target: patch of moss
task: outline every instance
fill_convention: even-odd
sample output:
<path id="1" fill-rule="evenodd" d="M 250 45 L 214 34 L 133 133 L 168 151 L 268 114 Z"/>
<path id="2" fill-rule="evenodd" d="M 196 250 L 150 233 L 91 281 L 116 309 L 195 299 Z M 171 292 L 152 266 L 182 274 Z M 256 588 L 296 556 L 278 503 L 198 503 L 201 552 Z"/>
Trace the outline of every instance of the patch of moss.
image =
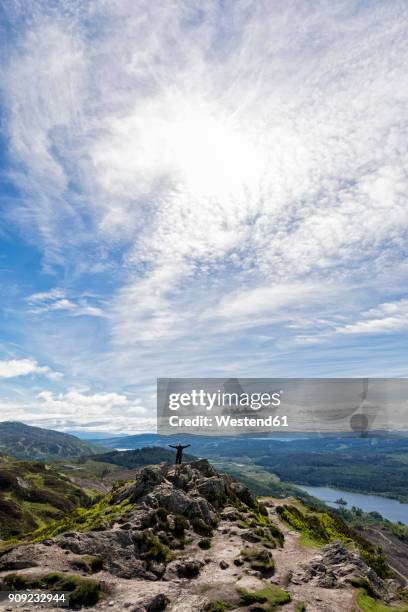
<path id="1" fill-rule="evenodd" d="M 58 573 L 51 573 L 38 578 L 32 578 L 18 574 L 9 574 L 3 580 L 10 590 L 16 591 L 28 589 L 47 589 L 58 592 L 69 592 L 69 608 L 76 608 L 86 606 L 93 606 L 101 599 L 102 595 L 100 585 L 97 581 L 79 576 L 73 575 L 66 576 Z"/>
<path id="2" fill-rule="evenodd" d="M 270 551 L 265 549 L 258 546 L 244 548 L 241 552 L 242 559 L 250 564 L 251 569 L 259 571 L 263 574 L 267 574 L 269 575 L 273 573 L 275 568 L 274 560 L 272 555 Z"/>
<path id="3" fill-rule="evenodd" d="M 91 555 L 86 555 L 76 560 L 72 563 L 75 567 L 89 573 L 95 573 L 101 570 L 103 566 L 103 559 L 101 556 Z"/>
<path id="4" fill-rule="evenodd" d="M 260 609 L 268 611 L 272 611 L 277 607 L 285 604 L 291 601 L 291 598 L 289 594 L 278 586 L 273 585 L 257 591 L 251 592 L 244 589 L 239 589 L 240 598 L 239 602 L 241 606 L 249 606 L 253 604 L 264 604 Z"/>
<path id="5" fill-rule="evenodd" d="M 295 612 L 305 612 L 306 610 L 306 604 L 302 601 L 297 603 L 295 608 Z"/>

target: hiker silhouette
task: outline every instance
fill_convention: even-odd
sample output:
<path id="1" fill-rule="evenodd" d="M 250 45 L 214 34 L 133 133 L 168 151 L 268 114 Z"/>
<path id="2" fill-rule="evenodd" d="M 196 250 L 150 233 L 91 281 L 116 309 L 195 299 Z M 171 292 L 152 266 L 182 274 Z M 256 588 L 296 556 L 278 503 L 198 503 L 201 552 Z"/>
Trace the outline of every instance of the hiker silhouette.
<path id="1" fill-rule="evenodd" d="M 185 445 L 179 444 L 175 445 L 169 445 L 169 447 L 176 449 L 176 457 L 175 464 L 178 465 L 182 463 L 182 458 L 183 450 L 188 447 L 192 445 L 189 444 Z"/>

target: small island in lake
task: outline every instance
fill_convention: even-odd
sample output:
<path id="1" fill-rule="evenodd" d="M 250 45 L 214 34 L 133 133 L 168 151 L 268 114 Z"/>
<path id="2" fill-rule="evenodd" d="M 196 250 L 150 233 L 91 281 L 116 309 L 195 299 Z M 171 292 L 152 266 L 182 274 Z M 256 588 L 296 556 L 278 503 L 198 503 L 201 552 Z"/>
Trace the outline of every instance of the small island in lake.
<path id="1" fill-rule="evenodd" d="M 335 500 L 335 503 L 341 505 L 346 506 L 348 502 L 342 498 L 338 498 L 340 499 Z"/>

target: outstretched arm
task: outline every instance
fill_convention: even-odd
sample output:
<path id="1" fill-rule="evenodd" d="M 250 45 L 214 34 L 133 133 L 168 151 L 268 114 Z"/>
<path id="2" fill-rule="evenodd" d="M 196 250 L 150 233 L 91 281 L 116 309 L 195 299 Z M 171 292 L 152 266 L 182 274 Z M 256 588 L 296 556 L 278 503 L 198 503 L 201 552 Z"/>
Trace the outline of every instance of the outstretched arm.
<path id="1" fill-rule="evenodd" d="M 172 448 L 178 448 L 176 446 L 172 445 L 167 445 Z"/>
<path id="2" fill-rule="evenodd" d="M 184 449 L 191 446 L 191 444 L 186 444 L 188 445 L 183 445 L 182 449 L 183 448 Z"/>

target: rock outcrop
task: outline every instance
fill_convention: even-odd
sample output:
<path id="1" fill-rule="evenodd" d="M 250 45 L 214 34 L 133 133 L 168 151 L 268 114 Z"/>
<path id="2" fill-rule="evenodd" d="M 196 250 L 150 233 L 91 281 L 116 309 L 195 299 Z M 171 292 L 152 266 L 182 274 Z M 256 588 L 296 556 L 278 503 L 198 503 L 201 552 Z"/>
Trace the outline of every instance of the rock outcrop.
<path id="1" fill-rule="evenodd" d="M 61 549 L 79 557 L 87 555 L 99 558 L 105 570 L 121 578 L 141 578 L 154 581 L 163 578 L 168 564 L 185 545 L 186 534 L 192 539 L 211 535 L 225 509 L 239 514 L 238 507 L 243 511 L 261 507 L 248 489 L 228 476 L 218 474 L 206 460 L 199 460 L 177 467 L 166 464 L 145 467 L 138 471 L 134 483 L 121 486 L 112 494 L 110 502 L 113 507 L 125 503 L 129 509 L 112 524 L 97 524 L 94 529 L 69 531 L 53 539 L 46 539 L 40 544 L 32 546 L 32 564 L 37 563 L 34 559 L 41 555 L 42 547 L 56 545 Z M 192 560 L 173 563 L 173 571 L 179 576 L 193 577 L 198 574 L 201 564 Z M 2 562 L 3 567 L 18 568 L 22 557 L 26 558 L 26 550 L 16 549 L 3 557 Z"/>
<path id="2" fill-rule="evenodd" d="M 358 552 L 348 550 L 341 542 L 336 541 L 325 546 L 321 554 L 313 557 L 308 563 L 301 566 L 292 574 L 292 583 L 306 582 L 318 587 L 331 588 L 344 588 L 349 587 L 351 583 L 356 585 L 368 582 L 377 593 L 383 597 L 386 593 L 386 584 L 366 563 Z"/>

